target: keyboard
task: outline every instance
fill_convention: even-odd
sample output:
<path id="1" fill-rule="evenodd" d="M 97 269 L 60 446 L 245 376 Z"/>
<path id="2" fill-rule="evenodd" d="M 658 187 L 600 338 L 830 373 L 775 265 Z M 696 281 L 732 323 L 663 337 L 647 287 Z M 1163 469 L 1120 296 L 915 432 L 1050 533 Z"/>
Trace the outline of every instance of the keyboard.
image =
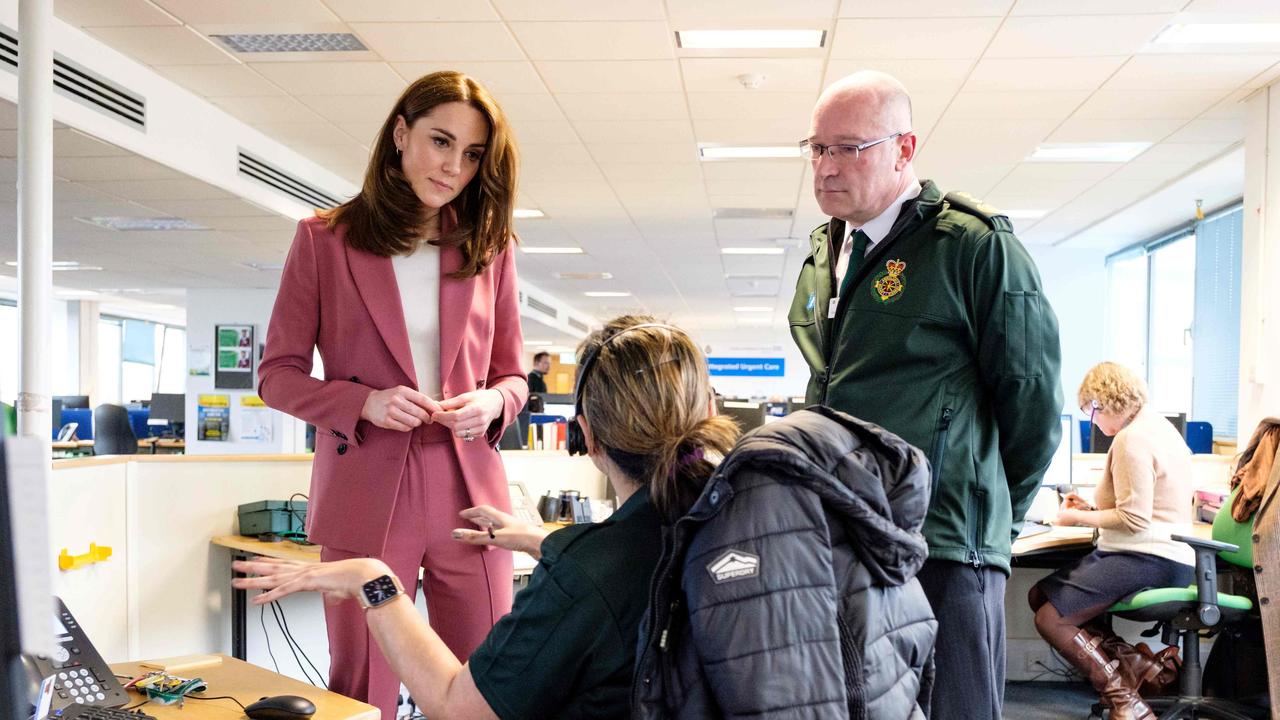
<path id="1" fill-rule="evenodd" d="M 76 703 L 50 715 L 50 720 L 157 720 L 154 716 L 147 715 L 139 710 L 130 711 L 114 708 L 108 708 Z"/>

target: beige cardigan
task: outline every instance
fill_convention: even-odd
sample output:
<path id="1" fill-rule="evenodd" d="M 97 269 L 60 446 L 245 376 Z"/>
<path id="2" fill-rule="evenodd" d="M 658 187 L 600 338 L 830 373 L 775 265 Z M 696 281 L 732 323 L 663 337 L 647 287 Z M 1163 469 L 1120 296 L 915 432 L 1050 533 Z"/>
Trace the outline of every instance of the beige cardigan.
<path id="1" fill-rule="evenodd" d="M 1095 494 L 1095 506 L 1101 511 L 1098 549 L 1110 552 L 1136 552 L 1150 554 L 1194 566 L 1194 551 L 1189 545 L 1169 539 L 1171 534 L 1190 534 L 1192 521 L 1192 477 L 1191 454 L 1184 440 L 1168 420 L 1144 407 L 1126 427 L 1117 434 L 1109 451 L 1103 477 Z"/>

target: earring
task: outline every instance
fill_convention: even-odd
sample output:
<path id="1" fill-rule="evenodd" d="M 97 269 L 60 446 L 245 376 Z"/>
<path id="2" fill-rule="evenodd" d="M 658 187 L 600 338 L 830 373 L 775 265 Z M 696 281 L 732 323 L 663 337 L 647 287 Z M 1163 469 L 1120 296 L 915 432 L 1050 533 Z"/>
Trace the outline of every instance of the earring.
<path id="1" fill-rule="evenodd" d="M 397 146 L 396 148 L 397 156 L 401 156 L 402 154 L 402 150 L 401 148 Z"/>

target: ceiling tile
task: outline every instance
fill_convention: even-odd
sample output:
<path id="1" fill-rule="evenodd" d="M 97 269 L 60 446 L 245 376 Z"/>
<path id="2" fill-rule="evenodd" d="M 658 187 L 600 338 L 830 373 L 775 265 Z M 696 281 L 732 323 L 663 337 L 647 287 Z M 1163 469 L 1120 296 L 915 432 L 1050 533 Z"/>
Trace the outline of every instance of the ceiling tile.
<path id="1" fill-rule="evenodd" d="M 693 141 L 693 130 L 688 120 L 646 120 L 640 121 L 615 120 L 611 121 L 597 121 L 575 122 L 574 125 L 583 141 L 589 144 L 594 143 L 624 142 L 633 143 L 677 143 L 686 144 Z"/>
<path id="2" fill-rule="evenodd" d="M 87 134 L 71 128 L 53 130 L 54 156 L 59 157 L 119 157 L 132 155 L 129 151 L 98 139 Z"/>
<path id="3" fill-rule="evenodd" d="M 780 160 L 707 162 L 701 163 L 702 171 L 708 182 L 724 180 L 753 181 L 759 180 L 799 183 L 809 163 L 798 160 Z"/>
<path id="4" fill-rule="evenodd" d="M 1227 151 L 1232 145 L 1224 142 L 1208 143 L 1176 143 L 1166 142 L 1155 145 L 1116 173 L 1116 179 L 1133 180 L 1151 180 L 1168 181 L 1185 172 L 1194 166 L 1213 159 Z"/>
<path id="5" fill-rule="evenodd" d="M 546 89 L 532 64 L 526 61 L 480 62 L 455 61 L 451 62 L 410 63 L 392 63 L 393 68 L 410 82 L 433 72 L 448 70 L 454 70 L 468 74 L 477 80 L 492 93 L 531 93 L 544 92 Z"/>
<path id="6" fill-rule="evenodd" d="M 1186 55 L 1162 54 L 1158 55 L 1135 55 L 1103 87 L 1108 90 L 1181 90 L 1191 88 L 1207 90 L 1232 90 L 1280 62 L 1280 55 L 1261 55 L 1241 54 L 1219 55 L 1198 54 Z"/>
<path id="7" fill-rule="evenodd" d="M 759 93 L 810 91 L 817 92 L 822 76 L 823 62 L 821 58 L 780 59 L 772 58 L 681 58 L 680 63 L 686 89 L 690 92 L 726 92 Z M 745 89 L 738 77 L 744 74 L 764 75 L 764 79 L 759 88 L 752 90 Z"/>
<path id="8" fill-rule="evenodd" d="M 284 94 L 282 90 L 245 65 L 237 64 L 220 65 L 170 65 L 157 68 L 158 72 L 184 88 L 199 95 L 208 97 L 247 96 L 276 96 Z"/>
<path id="9" fill-rule="evenodd" d="M 248 123 L 321 122 L 322 118 L 297 100 L 288 96 L 224 97 L 212 99 L 213 103 L 230 114 Z"/>
<path id="10" fill-rule="evenodd" d="M 722 120 L 747 118 L 758 119 L 787 119 L 800 127 L 808 124 L 813 106 L 817 99 L 817 92 L 784 93 L 690 92 L 688 96 L 690 110 L 694 119 L 709 120 Z"/>
<path id="11" fill-rule="evenodd" d="M 980 56 L 1000 24 L 1000 18 L 972 18 L 862 19 L 842 19 L 838 21 L 830 58 L 868 58 L 875 59 L 898 58 L 928 59 L 943 58 L 971 59 Z M 903 38 L 911 38 L 910 42 L 904 42 Z"/>
<path id="12" fill-rule="evenodd" d="M 372 123 L 376 131 L 391 112 L 397 97 L 396 93 L 382 95 L 342 95 L 322 96 L 296 95 L 296 99 L 326 120 L 335 123 Z"/>
<path id="13" fill-rule="evenodd" d="M 1037 58 L 1006 59 L 985 57 L 978 62 L 964 87 L 968 91 L 1069 90 L 1094 90 L 1101 86 L 1128 58 L 1121 56 L 1111 57 Z"/>
<path id="14" fill-rule="evenodd" d="M 1019 0 L 1012 9 L 1011 15 L 1018 16 L 1132 14 L 1161 13 L 1175 13 L 1182 10 L 1188 0 Z"/>
<path id="15" fill-rule="evenodd" d="M 658 21 L 634 22 L 531 22 L 511 23 L 510 28 L 531 60 L 632 60 L 665 59 L 674 57 L 674 41 L 666 23 Z"/>
<path id="16" fill-rule="evenodd" d="M 145 205 L 175 217 L 191 218 L 196 216 L 205 217 L 278 217 L 274 212 L 238 198 L 228 198 L 224 199 L 194 200 L 150 200 Z"/>
<path id="17" fill-rule="evenodd" d="M 896 0 L 841 0 L 839 13 L 841 17 L 876 18 L 912 18 L 936 16 L 947 17 L 1004 16 L 1013 4 L 1013 0 L 925 0 L 906 5 Z"/>
<path id="18" fill-rule="evenodd" d="M 1072 118 L 1091 119 L 1182 118 L 1189 120 L 1210 107 L 1222 98 L 1224 92 L 1211 90 L 1141 91 L 1100 90 L 1081 106 Z"/>
<path id="19" fill-rule="evenodd" d="M 358 139 L 353 138 L 332 124 L 320 122 L 311 123 L 277 122 L 270 123 L 262 122 L 255 125 L 258 130 L 290 146 L 301 145 L 337 145 L 356 144 Z"/>
<path id="20" fill-rule="evenodd" d="M 56 176 L 73 181 L 108 181 L 115 180 L 181 178 L 179 173 L 163 165 L 135 155 L 125 157 L 100 157 L 54 158 L 53 171 Z"/>
<path id="21" fill-rule="evenodd" d="M 546 121 L 526 121 L 512 125 L 513 131 L 518 141 L 539 144 L 553 144 L 572 143 L 578 140 L 579 138 L 573 127 L 565 119 Z"/>
<path id="22" fill-rule="evenodd" d="M 353 141 L 342 144 L 320 144 L 298 143 L 291 145 L 292 149 L 319 165 L 332 169 L 359 169 L 361 175 L 368 163 L 370 155 L 369 150 Z"/>
<path id="23" fill-rule="evenodd" d="M 575 162 L 533 163 L 523 158 L 520 170 L 520 179 L 522 183 L 532 186 L 544 182 L 575 181 L 601 181 L 605 179 L 601 169 L 584 157 Z"/>
<path id="24" fill-rule="evenodd" d="M 259 0 L 219 0 L 212 2 L 205 0 L 151 0 L 157 5 L 179 18 L 187 25 L 222 25 L 245 24 L 248 19 L 257 24 L 284 24 L 329 23 L 339 20 L 320 0 L 272 0 L 264 3 Z"/>
<path id="25" fill-rule="evenodd" d="M 758 241 L 770 241 L 775 238 L 786 237 L 791 231 L 792 219 L 747 220 L 743 219 L 715 219 L 713 223 L 719 244 L 726 247 L 739 243 L 749 246 L 762 244 Z"/>
<path id="26" fill-rule="evenodd" d="M 586 147 L 579 142 L 552 144 L 541 144 L 524 141 L 519 144 L 519 150 L 522 161 L 526 163 L 549 164 L 561 162 L 590 162 L 592 158 L 588 155 Z"/>
<path id="27" fill-rule="evenodd" d="M 1091 119 L 1074 117 L 1068 119 L 1053 132 L 1048 141 L 1058 143 L 1138 142 L 1158 142 L 1187 122 L 1185 118 L 1104 119 Z"/>
<path id="28" fill-rule="evenodd" d="M 397 62 L 420 61 L 510 61 L 523 60 L 524 56 L 505 25 L 497 22 L 419 23 L 353 23 L 351 27 L 370 49 L 376 52 L 385 60 Z"/>
<path id="29" fill-rule="evenodd" d="M 99 0 L 56 0 L 54 4 L 54 13 L 60 19 L 76 27 L 131 26 L 174 26 L 182 24 L 147 0 L 115 0 L 109 3 L 104 3 Z"/>
<path id="30" fill-rule="evenodd" d="M 1199 21 L 1215 21 L 1220 22 L 1238 20 L 1255 21 L 1272 21 L 1280 19 L 1280 8 L 1271 0 L 1191 0 L 1182 10 L 1184 14 L 1189 15 Z"/>
<path id="31" fill-rule="evenodd" d="M 767 205 L 778 207 L 792 207 L 795 203 L 799 188 L 799 177 L 791 180 L 769 180 L 709 179 L 705 181 L 706 192 L 711 197 L 736 196 L 759 196 L 770 197 L 775 199 Z M 712 205 L 721 205 L 714 201 Z"/>
<path id="32" fill-rule="evenodd" d="M 1207 117 L 1194 120 L 1189 123 L 1168 137 L 1166 142 L 1179 143 L 1225 142 L 1231 143 L 1243 140 L 1245 136 L 1246 124 L 1243 118 L 1214 118 Z"/>
<path id="33" fill-rule="evenodd" d="M 596 0 L 493 0 L 494 5 L 506 21 L 575 21 L 618 20 L 664 20 L 662 0 L 611 0 L 607 3 Z"/>
<path id="34" fill-rule="evenodd" d="M 1157 34 L 1174 16 L 1168 13 L 1135 15 L 1024 17 L 1008 18 L 987 50 L 985 57 L 1003 58 L 1071 57 L 1128 55 L 1137 52 Z"/>
<path id="35" fill-rule="evenodd" d="M 360 88 L 363 92 L 375 94 L 398 94 L 406 87 L 407 83 L 384 62 L 353 62 L 279 63 L 254 63 L 249 66 L 293 95 L 349 95 L 352 88 Z"/>
<path id="36" fill-rule="evenodd" d="M 534 93 L 521 94 L 509 93 L 497 97 L 498 102 L 513 125 L 518 129 L 523 122 L 551 121 L 564 121 L 565 117 L 554 97 L 547 93 Z"/>
<path id="37" fill-rule="evenodd" d="M 602 163 L 599 168 L 610 182 L 661 181 L 700 182 L 703 177 L 703 164 L 695 162 L 669 162 L 667 163 Z"/>
<path id="38" fill-rule="evenodd" d="M 839 0 L 791 0 L 781 3 L 771 0 L 666 0 L 667 11 L 672 23 L 683 27 L 675 29 L 719 29 L 727 18 L 737 22 L 755 22 L 766 20 L 796 21 L 800 19 L 827 19 L 833 17 Z M 693 23 L 702 24 L 694 28 Z"/>
<path id="39" fill-rule="evenodd" d="M 430 3 L 419 0 L 325 0 L 326 5 L 343 20 L 350 23 L 363 22 L 412 22 L 495 21 L 500 19 L 489 3 L 483 0 L 434 0 Z"/>
<path id="40" fill-rule="evenodd" d="M 861 70 L 872 70 L 887 73 L 900 81 L 914 98 L 922 93 L 932 93 L 949 96 L 959 89 L 969 74 L 971 64 L 954 60 L 940 59 L 925 60 L 911 59 L 884 60 L 868 59 L 832 59 L 828 64 L 823 83 L 824 88 L 846 76 Z"/>
<path id="41" fill-rule="evenodd" d="M 960 92 L 946 110 L 946 118 L 971 119 L 994 118 L 1044 118 L 1061 119 L 1067 117 L 1089 97 L 1089 91 L 1015 91 L 1011 92 Z"/>
<path id="42" fill-rule="evenodd" d="M 233 197 L 231 193 L 198 180 L 187 178 L 168 178 L 149 180 L 117 180 L 106 182 L 89 182 L 81 184 L 85 187 L 129 200 L 144 202 L 155 200 L 188 200 L 227 199 Z"/>
<path id="43" fill-rule="evenodd" d="M 808 121 L 798 121 L 794 119 L 756 119 L 747 117 L 747 119 L 729 120 L 720 119 L 712 120 L 695 120 L 696 139 L 701 143 L 719 145 L 770 145 L 793 146 L 806 136 L 809 126 Z"/>
<path id="44" fill-rule="evenodd" d="M 547 61 L 537 62 L 536 66 L 552 92 L 559 93 L 625 92 L 648 93 L 678 92 L 682 90 L 677 63 L 670 60 L 650 60 L 646 61 L 601 61 L 591 62 Z"/>
<path id="45" fill-rule="evenodd" d="M 589 144 L 589 150 L 592 157 L 600 164 L 617 163 L 689 162 L 698 158 L 696 145 L 692 142 L 684 143 L 627 143 L 615 142 Z"/>
<path id="46" fill-rule="evenodd" d="M 232 56 L 214 43 L 188 27 L 100 27 L 91 29 L 91 33 L 116 50 L 148 65 L 230 64 L 237 62 Z"/>
<path id="47" fill-rule="evenodd" d="M 684 93 L 637 93 L 631 94 L 609 93 L 559 93 L 555 98 L 571 121 L 592 121 L 622 119 L 637 120 L 662 120 L 685 119 L 689 116 Z"/>

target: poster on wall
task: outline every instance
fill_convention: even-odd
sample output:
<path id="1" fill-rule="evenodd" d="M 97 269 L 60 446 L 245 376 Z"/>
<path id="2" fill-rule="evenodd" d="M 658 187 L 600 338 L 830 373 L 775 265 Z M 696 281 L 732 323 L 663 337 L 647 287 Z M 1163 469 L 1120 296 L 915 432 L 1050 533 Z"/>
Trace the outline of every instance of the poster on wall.
<path id="1" fill-rule="evenodd" d="M 225 441 L 229 440 L 230 424 L 230 396 L 223 394 L 199 394 L 198 399 L 197 413 L 198 419 L 198 427 L 197 438 L 201 441 Z"/>
<path id="2" fill-rule="evenodd" d="M 211 375 L 212 367 L 212 350 L 210 346 L 206 344 L 193 344 L 188 349 L 188 372 L 190 376 L 205 377 Z"/>
<path id="3" fill-rule="evenodd" d="M 250 325 L 217 325 L 215 329 L 215 387 L 221 389 L 251 389 L 254 385 L 254 327 Z"/>
<path id="4" fill-rule="evenodd" d="M 272 412 L 257 395 L 240 396 L 239 441 L 262 443 L 270 443 L 273 437 L 272 420 Z"/>

